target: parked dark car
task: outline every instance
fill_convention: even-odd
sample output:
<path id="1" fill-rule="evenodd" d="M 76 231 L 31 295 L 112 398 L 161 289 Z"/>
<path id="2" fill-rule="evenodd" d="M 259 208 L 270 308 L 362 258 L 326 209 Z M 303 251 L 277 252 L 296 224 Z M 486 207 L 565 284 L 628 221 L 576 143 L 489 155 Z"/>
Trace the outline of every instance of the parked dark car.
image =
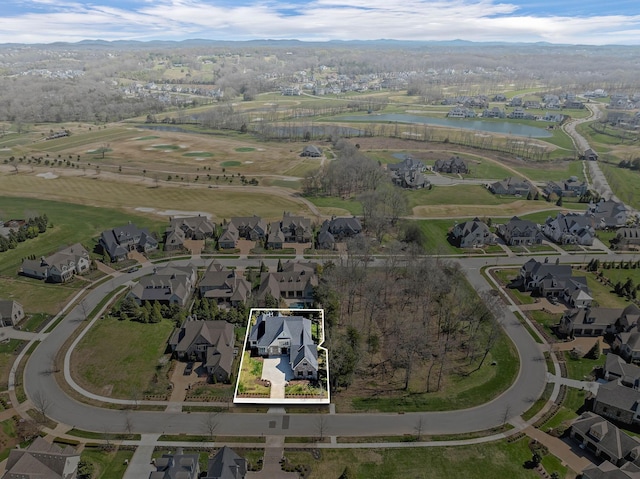
<path id="1" fill-rule="evenodd" d="M 186 366 L 184 371 L 184 375 L 189 375 L 192 373 L 194 366 L 194 362 L 188 362 Z"/>

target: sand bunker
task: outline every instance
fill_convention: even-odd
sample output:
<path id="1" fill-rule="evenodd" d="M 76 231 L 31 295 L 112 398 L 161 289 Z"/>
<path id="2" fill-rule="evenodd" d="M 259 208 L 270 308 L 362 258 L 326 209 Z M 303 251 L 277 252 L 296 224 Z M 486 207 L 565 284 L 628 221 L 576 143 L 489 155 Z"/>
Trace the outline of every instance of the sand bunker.
<path id="1" fill-rule="evenodd" d="M 209 219 L 213 216 L 211 213 L 199 211 L 192 211 L 170 210 L 158 210 L 154 208 L 146 207 L 136 207 L 135 210 L 146 213 L 151 213 L 162 216 L 181 217 L 204 216 Z"/>
<path id="2" fill-rule="evenodd" d="M 58 175 L 55 174 L 51 172 L 48 172 L 44 173 L 40 173 L 35 176 L 40 177 L 46 179 L 53 179 L 58 178 Z"/>

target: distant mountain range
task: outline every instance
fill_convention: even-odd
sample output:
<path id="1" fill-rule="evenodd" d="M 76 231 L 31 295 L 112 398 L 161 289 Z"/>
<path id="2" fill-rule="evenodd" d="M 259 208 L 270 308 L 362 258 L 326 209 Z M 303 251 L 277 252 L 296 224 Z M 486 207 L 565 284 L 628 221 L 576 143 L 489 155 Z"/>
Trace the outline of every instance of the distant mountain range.
<path id="1" fill-rule="evenodd" d="M 478 47 L 528 47 L 532 48 L 541 47 L 577 47 L 593 49 L 606 48 L 614 45 L 603 46 L 556 44 L 545 42 L 528 43 L 520 42 L 476 42 L 457 39 L 446 41 L 414 41 L 383 39 L 375 40 L 352 40 L 348 41 L 334 40 L 323 42 L 302 41 L 293 39 L 287 40 L 273 40 L 267 39 L 243 41 L 235 41 L 200 39 L 190 39 L 179 41 L 166 41 L 162 40 L 144 41 L 125 40 L 107 41 L 99 40 L 84 40 L 76 43 L 62 42 L 57 42 L 46 44 L 24 44 L 12 43 L 0 44 L 0 47 L 13 47 L 28 46 L 32 47 L 93 48 L 117 48 L 122 49 L 161 48 L 177 48 L 211 46 L 244 47 L 258 46 L 279 48 L 314 47 L 325 47 L 329 46 L 344 47 L 353 46 L 361 48 L 403 48 L 408 49 L 430 47 L 465 47 L 469 48 Z M 616 46 L 616 48 L 638 48 L 631 46 Z"/>

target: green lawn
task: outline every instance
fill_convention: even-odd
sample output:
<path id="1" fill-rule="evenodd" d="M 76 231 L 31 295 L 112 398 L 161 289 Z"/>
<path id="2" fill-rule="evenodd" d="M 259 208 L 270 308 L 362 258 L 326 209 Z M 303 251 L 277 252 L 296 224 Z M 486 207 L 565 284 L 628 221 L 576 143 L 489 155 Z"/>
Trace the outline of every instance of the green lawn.
<path id="1" fill-rule="evenodd" d="M 615 194 L 624 202 L 635 208 L 640 208 L 640 172 L 618 167 L 610 164 L 600 163 L 600 167 L 605 175 L 610 186 Z"/>
<path id="2" fill-rule="evenodd" d="M 47 283 L 35 279 L 18 276 L 13 277 L 9 276 L 0 276 L 1 287 L 2 291 L 2 297 L 6 299 L 12 299 L 20 302 L 27 313 L 37 313 L 56 314 L 80 288 L 86 284 L 79 281 L 74 281 L 69 284 L 55 284 Z M 0 258 L 4 253 L 0 253 Z"/>
<path id="3" fill-rule="evenodd" d="M 130 461 L 133 455 L 134 451 L 123 450 L 119 450 L 112 452 L 108 452 L 95 448 L 85 448 L 81 454 L 81 459 L 94 463 L 95 471 L 91 479 L 122 479 L 126 470 L 125 460 Z"/>
<path id="4" fill-rule="evenodd" d="M 8 379 L 10 370 L 16 358 L 16 352 L 23 343 L 24 342 L 17 339 L 11 339 L 0 344 L 0 391 L 5 391 L 7 388 Z"/>
<path id="5" fill-rule="evenodd" d="M 600 307 L 609 308 L 624 308 L 630 304 L 626 299 L 618 296 L 612 292 L 612 288 L 607 285 L 600 283 L 592 273 L 584 273 L 587 278 L 587 284 L 595 301 L 597 302 Z"/>
<path id="6" fill-rule="evenodd" d="M 451 245 L 447 239 L 448 232 L 454 225 L 454 220 L 416 220 L 415 222 L 421 230 L 425 239 L 423 247 L 427 253 L 450 254 L 459 254 L 461 250 Z"/>
<path id="7" fill-rule="evenodd" d="M 510 444 L 504 441 L 467 446 L 451 447 L 386 449 L 323 449 L 319 461 L 309 452 L 285 451 L 285 455 L 291 464 L 304 464 L 309 466 L 311 471 L 309 479 L 338 478 L 348 464 L 358 479 L 379 479 L 400 478 L 423 479 L 446 479 L 457 477 L 468 479 L 479 479 L 508 477 L 512 479 L 532 479 L 540 477 L 536 473 L 523 467 L 524 462 L 531 459 L 532 454 L 528 446 L 527 440 L 523 439 Z M 550 458 L 542 463 L 549 468 L 547 473 L 558 472 L 563 479 L 568 470 Z"/>
<path id="8" fill-rule="evenodd" d="M 545 330 L 549 335 L 553 335 L 551 328 L 559 323 L 559 322 L 563 314 L 557 313 L 548 313 L 544 311 L 540 310 L 535 310 L 531 311 L 526 312 L 532 320 L 543 326 Z"/>
<path id="9" fill-rule="evenodd" d="M 210 152 L 200 151 L 194 151 L 196 152 L 191 152 L 183 154 L 183 156 L 188 157 L 198 157 L 205 158 L 212 157 L 215 155 L 214 154 Z"/>
<path id="10" fill-rule="evenodd" d="M 112 397 L 131 399 L 133 396 L 140 398 L 145 391 L 157 391 L 167 384 L 166 369 L 159 366 L 160 358 L 169 358 L 164 354 L 168 338 L 174 327 L 174 322 L 167 320 L 154 324 L 145 324 L 129 321 L 121 321 L 106 315 L 104 319 L 98 320 L 81 341 L 72 354 L 72 368 L 76 380 L 84 387 L 93 392 Z"/>
<path id="11" fill-rule="evenodd" d="M 37 313 L 31 315 L 25 320 L 20 324 L 20 329 L 24 331 L 30 332 L 34 332 L 39 330 L 42 326 L 51 316 L 45 313 Z"/>
<path id="12" fill-rule="evenodd" d="M 578 380 L 590 380 L 593 370 L 604 365 L 606 360 L 606 355 L 601 353 L 599 358 L 595 360 L 586 358 L 573 359 L 569 353 L 570 352 L 565 352 L 565 358 L 567 369 L 567 377 Z M 587 351 L 582 351 L 583 355 L 589 352 Z"/>
<path id="13" fill-rule="evenodd" d="M 573 161 L 571 162 L 562 162 L 558 163 L 550 162 L 540 162 L 536 164 L 538 168 L 517 167 L 517 170 L 534 181 L 559 181 L 567 179 L 572 176 L 577 176 L 580 180 L 584 180 L 582 161 Z"/>
<path id="14" fill-rule="evenodd" d="M 362 206 L 360 202 L 352 198 L 346 200 L 336 197 L 325 197 L 305 197 L 319 208 L 322 208 L 322 212 L 327 215 L 331 214 L 344 215 L 362 215 Z"/>
<path id="15" fill-rule="evenodd" d="M 79 242 L 89 249 L 93 245 L 92 239 L 98 236 L 103 230 L 125 224 L 129 221 L 135 222 L 138 226 L 150 228 L 151 231 L 162 232 L 166 222 L 150 220 L 146 217 L 134 214 L 126 214 L 117 210 L 93 207 L 53 201 L 14 197 L 0 197 L 0 217 L 23 218 L 46 214 L 53 227 L 41 234 L 36 238 L 18 244 L 15 249 L 0 253 L 0 274 L 15 277 L 23 258 L 33 254 L 37 257 L 51 254 L 66 245 L 70 245 Z"/>
<path id="16" fill-rule="evenodd" d="M 640 269 L 636 268 L 627 268 L 629 269 L 622 268 L 618 268 L 619 263 L 615 263 L 616 268 L 601 269 L 602 274 L 607 278 L 614 284 L 619 281 L 624 284 L 628 279 L 631 279 L 635 285 L 640 284 Z"/>
<path id="17" fill-rule="evenodd" d="M 407 191 L 407 196 L 410 208 L 421 205 L 494 205 L 500 205 L 513 202 L 520 199 L 512 196 L 501 196 L 492 194 L 485 187 L 478 185 L 457 185 L 453 186 L 434 187 L 430 190 L 426 189 Z"/>

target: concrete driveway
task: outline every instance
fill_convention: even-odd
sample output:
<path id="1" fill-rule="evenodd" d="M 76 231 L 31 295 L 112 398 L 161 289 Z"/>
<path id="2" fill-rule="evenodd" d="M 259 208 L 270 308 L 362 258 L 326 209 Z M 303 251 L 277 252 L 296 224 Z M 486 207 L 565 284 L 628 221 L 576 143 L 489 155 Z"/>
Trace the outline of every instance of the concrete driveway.
<path id="1" fill-rule="evenodd" d="M 270 399 L 284 399 L 284 392 L 286 382 L 294 378 L 294 374 L 288 362 L 288 356 L 276 356 L 274 357 L 265 358 L 263 362 L 262 378 L 271 382 L 271 390 Z"/>

